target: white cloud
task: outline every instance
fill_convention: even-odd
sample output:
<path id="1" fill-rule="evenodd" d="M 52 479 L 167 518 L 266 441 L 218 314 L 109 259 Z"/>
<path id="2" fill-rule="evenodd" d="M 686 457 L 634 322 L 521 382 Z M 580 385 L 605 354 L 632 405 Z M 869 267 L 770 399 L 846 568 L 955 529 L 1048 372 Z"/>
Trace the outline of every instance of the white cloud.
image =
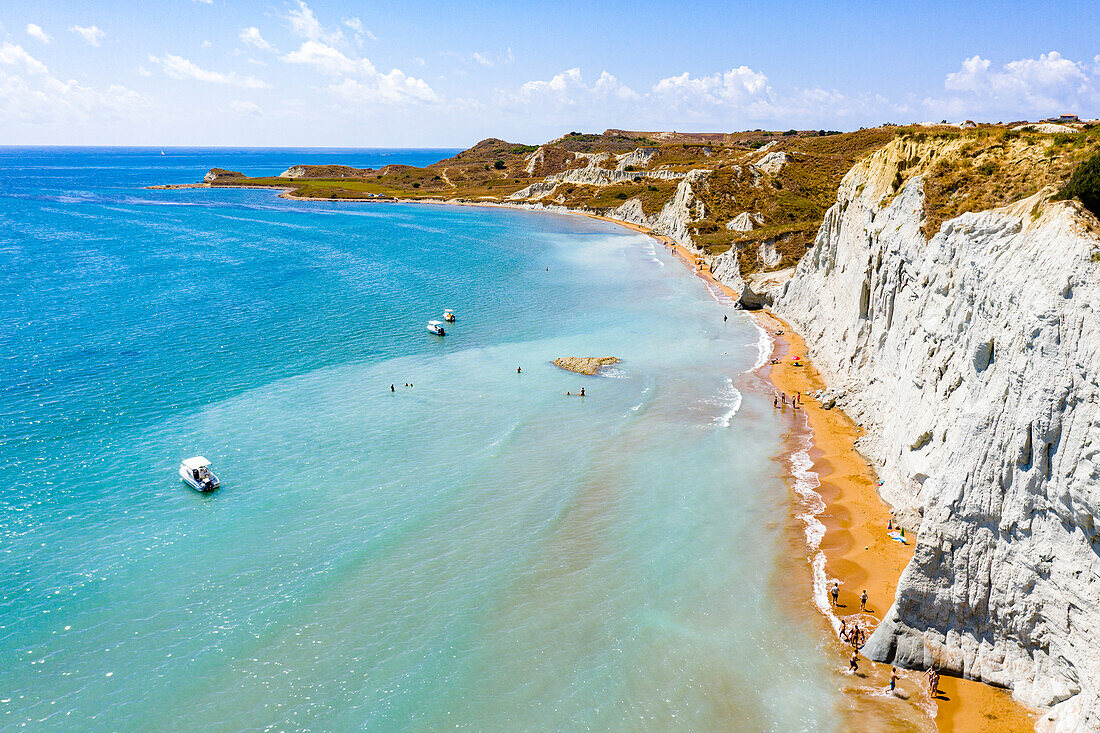
<path id="1" fill-rule="evenodd" d="M 355 17 L 345 18 L 342 21 L 345 26 L 355 32 L 357 41 L 361 43 L 363 35 L 373 41 L 378 41 L 374 33 L 364 27 L 360 18 Z"/>
<path id="2" fill-rule="evenodd" d="M 303 0 L 296 0 L 297 4 L 288 11 L 286 18 L 289 23 L 291 31 L 295 34 L 310 41 L 321 42 L 328 44 L 336 43 L 343 39 L 343 33 L 337 29 L 329 31 L 323 28 L 313 12 Z"/>
<path id="3" fill-rule="evenodd" d="M 246 100 L 233 100 L 229 105 L 231 110 L 242 114 L 253 115 L 259 115 L 262 113 L 262 109 L 254 102 Z"/>
<path id="4" fill-rule="evenodd" d="M 4 42 L 0 47 L 0 64 L 17 67 L 22 70 L 33 75 L 44 75 L 49 73 L 47 67 L 24 50 L 20 45 Z"/>
<path id="5" fill-rule="evenodd" d="M 489 68 L 502 65 L 513 63 L 515 57 L 510 47 L 504 52 L 497 53 L 494 57 L 490 52 L 485 52 L 477 51 L 465 53 L 461 53 L 453 51 L 445 51 L 441 52 L 444 57 L 452 58 L 460 63 L 473 66 L 480 66 Z"/>
<path id="6" fill-rule="evenodd" d="M 767 76 L 744 65 L 724 72 L 702 77 L 692 77 L 686 72 L 678 76 L 661 79 L 653 88 L 653 93 L 665 103 L 694 114 L 704 113 L 711 109 L 743 105 L 768 97 L 770 93 Z"/>
<path id="7" fill-rule="evenodd" d="M 415 57 L 413 61 L 419 66 L 423 67 L 426 63 L 425 59 L 421 57 Z"/>
<path id="8" fill-rule="evenodd" d="M 100 46 L 100 39 L 106 36 L 104 31 L 100 30 L 97 26 L 93 25 L 85 27 L 74 25 L 68 30 L 79 35 L 90 45 L 96 47 Z"/>
<path id="9" fill-rule="evenodd" d="M 317 41 L 306 41 L 296 50 L 279 58 L 286 63 L 310 66 L 325 74 L 343 78 L 326 87 L 327 91 L 348 101 L 363 103 L 438 102 L 439 98 L 435 91 L 422 79 L 406 75 L 402 70 L 396 68 L 387 73 L 380 72 L 369 59 L 349 57 L 336 48 Z"/>
<path id="10" fill-rule="evenodd" d="M 195 2 L 197 2 L 205 4 L 213 4 L 213 0 L 195 0 Z"/>
<path id="11" fill-rule="evenodd" d="M 33 38 L 43 43 L 48 44 L 52 42 L 53 38 L 38 25 L 30 22 L 26 27 L 26 33 Z"/>
<path id="12" fill-rule="evenodd" d="M 1055 50 L 1035 58 L 1014 60 L 996 68 L 990 60 L 977 55 L 964 60 L 958 71 L 947 74 L 943 87 L 951 94 L 944 98 L 927 98 L 923 107 L 938 114 L 978 117 L 988 115 L 1012 118 L 1034 115 L 1046 116 L 1090 107 L 1100 100 L 1100 69 L 1095 58 L 1090 63 L 1071 61 Z"/>
<path id="13" fill-rule="evenodd" d="M 631 129 L 683 129 L 687 124 L 700 129 L 729 130 L 768 125 L 786 128 L 824 127 L 845 123 L 851 126 L 867 124 L 869 119 L 880 122 L 898 113 L 900 108 L 881 96 L 865 95 L 852 96 L 819 88 L 797 89 L 781 95 L 772 89 L 765 74 L 744 65 L 722 72 L 694 77 L 687 73 L 657 80 L 646 92 L 638 93 L 605 70 L 592 84 L 587 83 L 579 69 L 570 69 L 545 80 L 528 81 L 514 94 L 499 92 L 495 101 L 499 108 L 519 119 L 537 119 L 546 127 L 578 129 L 578 125 L 624 127 Z"/>
<path id="14" fill-rule="evenodd" d="M 305 41 L 299 49 L 279 58 L 288 63 L 313 66 L 325 73 L 332 74 L 375 73 L 375 68 L 368 59 L 354 59 L 350 58 L 337 49 L 318 41 Z"/>
<path id="15" fill-rule="evenodd" d="M 439 101 L 439 97 L 424 80 L 408 76 L 398 69 L 392 69 L 389 73 L 383 74 L 376 72 L 363 80 L 348 78 L 327 88 L 330 92 L 350 102 L 361 104 L 399 104 L 412 102 L 427 103 Z"/>
<path id="16" fill-rule="evenodd" d="M 144 65 L 139 65 L 137 69 L 138 76 L 147 77 L 152 77 L 152 72 L 147 69 Z"/>
<path id="17" fill-rule="evenodd" d="M 263 38 L 258 28 L 254 27 L 249 27 L 241 30 L 239 37 L 243 43 L 261 50 L 275 50 L 271 44 Z"/>
<path id="18" fill-rule="evenodd" d="M 594 99 L 629 100 L 637 99 L 639 95 L 628 87 L 620 83 L 617 78 L 605 70 L 593 85 L 589 86 L 585 84 L 579 68 L 573 68 L 556 75 L 549 80 L 533 80 L 522 85 L 519 92 L 519 98 L 526 102 L 544 100 L 569 106 L 586 104 Z"/>
<path id="19" fill-rule="evenodd" d="M 234 73 L 229 74 L 202 69 L 189 60 L 172 54 L 167 54 L 162 58 L 150 55 L 148 60 L 161 66 L 166 74 L 173 78 L 183 80 L 191 79 L 208 83 L 238 86 L 246 88 L 270 88 L 269 84 L 259 79 L 249 76 L 240 76 Z"/>
<path id="20" fill-rule="evenodd" d="M 30 55 L 19 45 L 4 41 L 0 46 L 0 123 L 14 121 L 24 122 L 38 126 L 54 123 L 82 122 L 94 117 L 111 119 L 132 118 L 146 113 L 151 101 L 121 85 L 111 85 L 104 93 L 84 86 L 73 80 L 65 81 L 52 76 L 45 65 Z"/>
<path id="21" fill-rule="evenodd" d="M 212 42 L 208 40 L 204 40 L 201 44 L 201 48 L 208 48 L 212 47 Z"/>

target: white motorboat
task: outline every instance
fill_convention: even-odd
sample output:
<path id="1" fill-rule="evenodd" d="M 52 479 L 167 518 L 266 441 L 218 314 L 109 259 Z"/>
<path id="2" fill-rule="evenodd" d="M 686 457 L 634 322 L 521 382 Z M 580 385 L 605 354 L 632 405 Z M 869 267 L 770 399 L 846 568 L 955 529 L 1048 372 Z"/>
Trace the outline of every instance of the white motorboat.
<path id="1" fill-rule="evenodd" d="M 452 309 L 445 309 L 443 315 L 444 321 L 452 323 L 456 321 L 455 315 Z"/>
<path id="2" fill-rule="evenodd" d="M 219 479 L 209 469 L 210 461 L 200 455 L 184 460 L 181 464 L 179 471 L 181 478 L 194 489 L 201 492 L 213 491 L 219 487 Z"/>
<path id="3" fill-rule="evenodd" d="M 441 336 L 445 336 L 445 331 L 442 322 L 437 320 L 433 320 L 428 322 L 427 326 L 427 330 L 437 335 Z"/>

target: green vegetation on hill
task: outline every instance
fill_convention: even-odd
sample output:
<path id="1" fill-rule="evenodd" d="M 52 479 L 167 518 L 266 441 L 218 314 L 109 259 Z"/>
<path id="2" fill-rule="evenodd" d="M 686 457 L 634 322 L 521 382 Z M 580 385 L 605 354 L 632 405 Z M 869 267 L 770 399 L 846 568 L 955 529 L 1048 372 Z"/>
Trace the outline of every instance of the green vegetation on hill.
<path id="1" fill-rule="evenodd" d="M 1063 199 L 1078 198 L 1086 208 L 1095 215 L 1100 216 L 1100 153 L 1096 153 L 1079 165 L 1068 182 L 1060 192 L 1059 197 Z"/>
<path id="2" fill-rule="evenodd" d="M 932 138 L 963 143 L 956 151 L 939 158 L 924 178 L 925 202 L 925 236 L 932 237 L 944 222 L 966 212 L 975 212 L 1003 206 L 1032 195 L 1050 185 L 1063 186 L 1083 160 L 1100 151 L 1100 127 L 1081 132 L 1054 134 L 987 126 L 965 131 L 939 130 L 932 132 L 910 132 L 911 139 L 918 142 Z"/>
<path id="3" fill-rule="evenodd" d="M 682 176 L 672 179 L 650 177 L 653 172 L 682 174 L 702 170 L 710 172 L 692 179 L 690 206 L 698 220 L 685 222 L 696 245 L 710 255 L 737 248 L 743 273 L 794 266 L 812 244 L 827 209 L 835 202 L 840 181 L 855 163 L 899 138 L 919 159 L 899 161 L 891 196 L 915 173 L 924 176 L 926 235 L 934 234 L 942 222 L 966 211 L 978 211 L 1013 202 L 1053 184 L 1063 186 L 1063 196 L 1080 198 L 1094 213 L 1100 206 L 1100 127 L 1073 134 L 1048 134 L 993 124 L 965 130 L 952 126 L 886 126 L 847 133 L 789 130 L 781 132 L 758 130 L 733 133 L 653 133 L 612 130 L 599 134 L 573 132 L 539 147 L 491 138 L 440 162 L 421 168 L 393 164 L 377 170 L 332 166 L 300 166 L 298 178 L 211 178 L 211 185 L 279 186 L 291 189 L 294 197 L 350 199 L 382 196 L 423 200 L 502 201 L 551 175 L 567 173 L 587 183 L 560 183 L 538 189 L 538 202 L 606 214 L 631 201 L 647 216 L 655 217 L 676 195 Z M 733 231 L 726 226 L 737 217 L 752 219 L 750 231 Z M 780 259 L 762 263 L 759 253 L 774 249 Z M 619 169 L 621 156 L 640 150 L 644 152 Z M 606 186 L 609 175 L 627 179 Z"/>

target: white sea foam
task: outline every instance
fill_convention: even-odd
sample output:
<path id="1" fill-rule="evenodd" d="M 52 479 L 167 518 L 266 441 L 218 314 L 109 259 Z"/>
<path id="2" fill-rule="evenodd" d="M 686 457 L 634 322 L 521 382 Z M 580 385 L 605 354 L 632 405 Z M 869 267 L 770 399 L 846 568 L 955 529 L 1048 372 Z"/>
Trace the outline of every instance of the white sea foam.
<path id="1" fill-rule="evenodd" d="M 757 342 L 757 360 L 750 371 L 755 371 L 767 364 L 772 350 L 772 342 L 771 337 L 765 329 L 753 318 L 752 322 L 759 334 Z"/>
<path id="2" fill-rule="evenodd" d="M 646 253 L 650 256 L 651 261 L 656 262 L 662 269 L 665 265 L 664 262 L 657 257 L 657 252 L 654 240 L 647 238 L 648 246 Z"/>
<path id="3" fill-rule="evenodd" d="M 789 462 L 790 475 L 794 478 L 793 488 L 799 499 L 801 512 L 796 516 L 804 524 L 804 535 L 811 554 L 810 562 L 812 570 L 812 595 L 814 604 L 829 621 L 838 634 L 840 629 L 839 619 L 832 611 L 828 595 L 828 585 L 837 579 L 827 577 L 826 568 L 826 556 L 819 548 L 827 528 L 817 517 L 825 510 L 826 504 L 817 490 L 820 486 L 819 476 L 812 470 L 813 463 L 809 455 L 809 450 L 813 444 L 811 428 L 807 425 L 807 434 L 802 439 L 799 448 L 790 455 Z"/>
<path id="4" fill-rule="evenodd" d="M 718 302 L 724 305 L 736 306 L 737 302 L 719 287 L 709 280 L 705 280 L 705 286 L 709 294 Z"/>
<path id="5" fill-rule="evenodd" d="M 725 412 L 716 418 L 713 424 L 722 427 L 729 427 L 732 419 L 738 412 L 742 403 L 742 393 L 735 387 L 732 379 L 727 378 L 726 382 L 716 399 L 706 401 L 710 404 L 715 404 L 726 408 Z"/>

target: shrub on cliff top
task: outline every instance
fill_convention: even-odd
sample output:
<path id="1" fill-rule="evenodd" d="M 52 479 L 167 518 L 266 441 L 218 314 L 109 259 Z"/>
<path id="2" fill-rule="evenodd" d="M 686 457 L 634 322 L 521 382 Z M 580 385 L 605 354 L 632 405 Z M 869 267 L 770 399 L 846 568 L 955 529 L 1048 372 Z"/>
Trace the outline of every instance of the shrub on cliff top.
<path id="1" fill-rule="evenodd" d="M 1100 217 L 1100 154 L 1096 154 L 1080 164 L 1058 196 L 1059 199 L 1078 198 L 1086 208 L 1094 214 Z"/>

